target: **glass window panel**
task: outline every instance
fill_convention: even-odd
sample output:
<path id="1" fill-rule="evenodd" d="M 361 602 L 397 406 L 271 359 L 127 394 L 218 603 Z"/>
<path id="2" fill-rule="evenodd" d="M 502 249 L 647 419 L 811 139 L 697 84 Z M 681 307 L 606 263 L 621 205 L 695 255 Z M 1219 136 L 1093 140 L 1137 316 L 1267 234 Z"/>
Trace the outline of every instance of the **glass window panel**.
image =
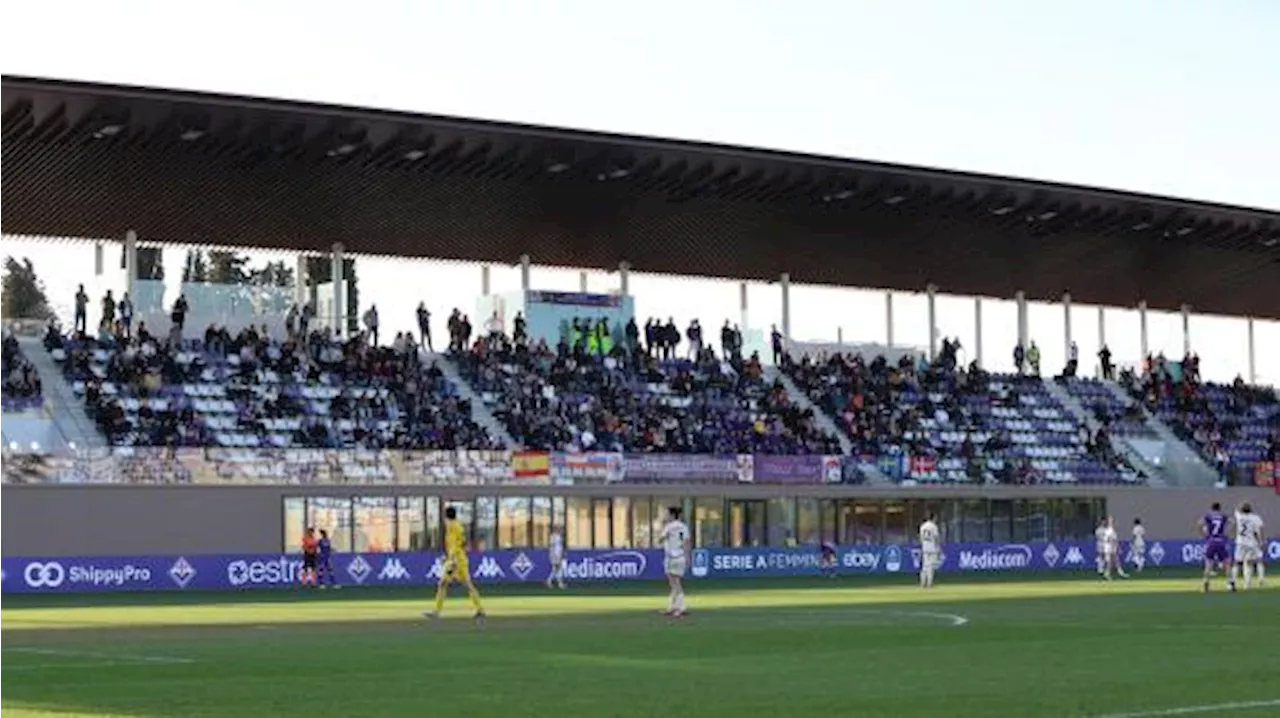
<path id="1" fill-rule="evenodd" d="M 698 498 L 695 503 L 694 530 L 698 547 L 721 547 L 724 543 L 724 499 L 713 498 Z"/>
<path id="2" fill-rule="evenodd" d="M 593 504 L 593 547 L 604 549 L 611 548 L 611 534 L 612 528 L 611 509 L 612 505 L 610 499 L 594 499 Z"/>
<path id="3" fill-rule="evenodd" d="M 631 499 L 627 497 L 613 497 L 613 530 L 612 537 L 613 547 L 620 548 L 628 548 L 632 547 L 631 538 L 631 532 L 628 524 L 630 516 L 630 507 Z"/>
<path id="4" fill-rule="evenodd" d="M 424 503 L 424 497 L 401 496 L 397 498 L 397 531 L 396 550 L 403 551 L 421 551 L 428 547 Z"/>
<path id="5" fill-rule="evenodd" d="M 929 502 L 928 505 L 934 507 L 937 512 L 939 526 L 944 542 L 950 541 L 957 542 L 964 540 L 962 536 L 962 511 L 961 502 L 957 500 L 947 500 L 935 502 Z M 923 515 L 920 522 L 923 522 Z"/>
<path id="6" fill-rule="evenodd" d="M 990 504 L 991 520 L 991 541 L 1002 543 L 1012 541 L 1012 529 L 1013 507 L 1011 500 L 992 500 Z"/>
<path id="7" fill-rule="evenodd" d="M 549 546 L 549 538 L 553 523 L 552 516 L 552 499 L 548 497 L 533 497 L 532 502 L 532 537 L 531 546 L 543 548 Z"/>
<path id="8" fill-rule="evenodd" d="M 496 547 L 497 511 L 497 500 L 493 497 L 476 497 L 475 502 L 475 512 L 473 534 L 473 542 L 476 550 L 480 551 L 491 550 Z"/>
<path id="9" fill-rule="evenodd" d="M 989 506 L 986 500 L 977 499 L 961 500 L 961 540 L 967 542 L 991 542 L 991 525 L 989 519 Z"/>
<path id="10" fill-rule="evenodd" d="M 552 525 L 554 529 L 561 532 L 563 538 L 567 541 L 567 537 L 565 533 L 567 525 L 567 516 L 566 499 L 563 497 L 553 497 L 552 502 Z"/>
<path id="11" fill-rule="evenodd" d="M 633 544 L 635 548 L 649 548 L 652 544 L 653 527 L 654 519 L 652 512 L 652 505 L 650 497 L 636 497 L 631 499 L 632 529 Z"/>
<path id="12" fill-rule="evenodd" d="M 818 542 L 837 542 L 838 533 L 837 518 L 837 500 L 822 500 L 820 504 L 820 521 Z"/>
<path id="13" fill-rule="evenodd" d="M 354 551 L 359 552 L 381 553 L 394 550 L 396 506 L 394 497 L 356 497 L 354 501 Z"/>
<path id="14" fill-rule="evenodd" d="M 912 529 L 908 522 L 908 515 L 906 502 L 901 500 L 884 501 L 883 507 L 884 515 L 884 530 L 883 543 L 890 544 L 901 544 L 909 542 Z"/>
<path id="15" fill-rule="evenodd" d="M 840 543 L 864 545 L 879 543 L 881 534 L 881 507 L 879 502 L 869 501 L 846 501 L 841 502 L 840 522 L 842 533 Z"/>
<path id="16" fill-rule="evenodd" d="M 1052 540 L 1052 519 L 1050 501 L 1037 499 L 1035 500 L 1025 500 L 1017 502 L 1019 512 L 1015 515 L 1014 540 L 1022 542 L 1043 542 Z"/>
<path id="17" fill-rule="evenodd" d="M 474 509 L 473 502 L 469 500 L 462 501 L 442 501 L 443 505 L 441 517 L 441 521 L 444 521 L 444 510 L 451 507 L 455 509 L 457 514 L 457 520 L 463 529 L 469 546 L 474 544 L 473 528 L 474 520 Z"/>
<path id="18" fill-rule="evenodd" d="M 565 498 L 566 508 L 565 539 L 567 548 L 574 549 L 588 549 L 592 547 L 591 508 L 592 500 L 588 497 L 576 497 Z"/>
<path id="19" fill-rule="evenodd" d="M 499 534 L 499 548 L 522 548 L 529 547 L 530 497 L 504 497 L 499 500 L 499 514 L 498 518 Z"/>
<path id="20" fill-rule="evenodd" d="M 441 501 L 439 497 L 432 496 L 425 498 L 426 517 L 425 528 L 425 548 L 437 549 L 442 547 L 442 518 Z"/>
<path id="21" fill-rule="evenodd" d="M 768 545 L 773 546 L 797 546 L 798 518 L 795 498 L 785 498 L 769 499 L 767 503 Z"/>
<path id="22" fill-rule="evenodd" d="M 796 502 L 796 538 L 799 544 L 812 546 L 819 544 L 821 535 L 820 514 L 820 504 L 818 499 L 806 498 L 799 498 Z"/>
<path id="23" fill-rule="evenodd" d="M 283 552 L 288 553 L 300 553 L 302 540 L 306 522 L 306 506 L 305 499 L 300 497 L 290 497 L 283 500 Z"/>
<path id="24" fill-rule="evenodd" d="M 682 508 L 684 520 L 689 523 L 691 517 L 691 513 L 683 498 L 669 497 L 656 497 L 652 498 L 651 520 L 650 524 L 651 528 L 650 536 L 655 545 L 663 527 L 667 523 L 669 507 L 677 507 Z"/>
<path id="25" fill-rule="evenodd" d="M 350 552 L 352 547 L 351 534 L 351 499 L 344 497 L 312 497 L 307 500 L 307 525 L 318 529 L 324 529 L 329 533 L 334 552 Z"/>

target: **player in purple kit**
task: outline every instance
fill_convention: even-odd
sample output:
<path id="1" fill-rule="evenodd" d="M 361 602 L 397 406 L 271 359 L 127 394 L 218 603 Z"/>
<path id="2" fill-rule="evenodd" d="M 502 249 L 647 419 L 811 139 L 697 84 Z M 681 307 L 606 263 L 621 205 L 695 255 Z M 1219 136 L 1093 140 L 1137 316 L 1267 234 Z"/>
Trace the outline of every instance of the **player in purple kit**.
<path id="1" fill-rule="evenodd" d="M 1229 517 L 1222 512 L 1220 503 L 1215 502 L 1201 521 L 1201 530 L 1204 537 L 1204 574 L 1203 591 L 1208 592 L 1215 565 L 1219 565 L 1227 577 L 1227 585 L 1232 592 L 1236 590 L 1235 578 L 1228 544 L 1228 535 Z"/>
<path id="2" fill-rule="evenodd" d="M 317 543 L 318 563 L 318 582 L 321 589 L 331 586 L 335 589 L 339 588 L 332 558 L 332 545 L 326 530 L 322 529 L 319 532 L 320 537 Z"/>

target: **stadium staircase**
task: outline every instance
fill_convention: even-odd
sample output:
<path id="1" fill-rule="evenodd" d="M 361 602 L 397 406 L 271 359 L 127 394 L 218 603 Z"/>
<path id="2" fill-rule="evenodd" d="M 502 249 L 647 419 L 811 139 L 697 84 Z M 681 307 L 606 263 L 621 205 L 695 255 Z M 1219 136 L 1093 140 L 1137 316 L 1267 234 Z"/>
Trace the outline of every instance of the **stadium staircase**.
<path id="1" fill-rule="evenodd" d="M 763 377 L 768 384 L 779 380 L 792 402 L 801 409 L 812 411 L 819 426 L 825 431 L 839 439 L 842 453 L 847 456 L 852 454 L 853 446 L 849 438 L 826 412 L 812 402 L 805 392 L 795 385 L 791 378 L 774 366 L 765 367 Z M 862 471 L 871 484 L 893 484 L 892 480 L 873 465 L 863 466 Z"/>
<path id="2" fill-rule="evenodd" d="M 1154 486 L 1160 486 L 1167 483 L 1164 469 L 1152 463 L 1127 440 L 1122 437 L 1112 436 L 1112 445 L 1132 468 L 1143 476 L 1148 483 Z M 1046 378 L 1041 380 L 1049 394 L 1053 397 L 1083 425 L 1087 428 L 1091 435 L 1097 432 L 1101 425 L 1097 418 L 1083 406 L 1077 398 L 1052 379 Z"/>
<path id="3" fill-rule="evenodd" d="M 447 380 L 456 386 L 460 397 L 468 402 L 471 408 L 471 417 L 473 421 L 503 443 L 507 447 L 517 450 L 525 448 L 516 442 L 503 423 L 492 414 L 484 401 L 461 375 L 453 362 L 444 353 L 433 353 L 420 350 L 425 361 L 437 365 Z"/>
<path id="4" fill-rule="evenodd" d="M 1146 427 L 1151 430 L 1166 447 L 1166 452 L 1163 472 L 1166 483 L 1173 486 L 1190 487 L 1212 487 L 1219 479 L 1219 475 L 1194 448 L 1190 446 L 1174 433 L 1171 428 L 1150 413 L 1145 406 L 1139 403 Z M 1101 383 L 1116 397 L 1123 401 L 1132 401 L 1125 393 L 1123 388 L 1117 382 L 1105 380 Z"/>
<path id="5" fill-rule="evenodd" d="M 41 381 L 46 404 L 55 425 L 68 445 L 74 444 L 77 448 L 106 448 L 106 440 L 86 412 L 83 403 L 75 394 L 49 352 L 44 347 L 40 339 L 22 336 L 19 340 L 22 350 L 38 371 Z"/>

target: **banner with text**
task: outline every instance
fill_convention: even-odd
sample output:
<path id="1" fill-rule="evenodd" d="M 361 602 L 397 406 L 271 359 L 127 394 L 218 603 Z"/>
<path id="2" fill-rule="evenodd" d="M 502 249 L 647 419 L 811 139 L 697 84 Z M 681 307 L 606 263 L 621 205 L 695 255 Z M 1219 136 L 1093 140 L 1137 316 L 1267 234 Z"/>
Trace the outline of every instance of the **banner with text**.
<path id="1" fill-rule="evenodd" d="M 758 483 L 817 483 L 822 482 L 837 483 L 842 480 L 842 471 L 841 458 L 837 456 L 809 455 L 755 455 L 753 463 L 754 481 Z"/>
<path id="2" fill-rule="evenodd" d="M 622 481 L 624 477 L 622 454 L 601 452 L 576 453 L 553 452 L 550 457 L 550 472 L 553 483 L 560 485 L 612 483 Z"/>
<path id="3" fill-rule="evenodd" d="M 627 482 L 655 483 L 688 481 L 710 483 L 752 482 L 754 474 L 754 457 L 750 455 L 726 455 L 628 454 L 623 459 L 624 477 Z"/>

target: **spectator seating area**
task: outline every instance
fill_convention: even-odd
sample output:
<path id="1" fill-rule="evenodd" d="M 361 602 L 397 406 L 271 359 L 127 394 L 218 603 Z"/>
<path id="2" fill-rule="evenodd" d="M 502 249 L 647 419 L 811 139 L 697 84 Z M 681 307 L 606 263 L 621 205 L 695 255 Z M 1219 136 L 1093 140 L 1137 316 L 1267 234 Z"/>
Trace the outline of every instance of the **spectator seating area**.
<path id="1" fill-rule="evenodd" d="M 1232 470 L 1238 474 L 1237 480 L 1251 481 L 1254 467 L 1259 462 L 1277 460 L 1277 445 L 1280 441 L 1280 402 L 1274 389 L 1247 386 L 1240 380 L 1231 385 L 1184 382 L 1158 387 L 1148 379 L 1145 392 L 1138 395 L 1154 405 L 1154 413 L 1182 438 L 1200 451 L 1205 458 L 1224 472 Z"/>
<path id="2" fill-rule="evenodd" d="M 1155 432 L 1148 427 L 1140 405 L 1135 400 L 1122 400 L 1099 380 L 1090 378 L 1067 377 L 1057 379 L 1073 397 L 1077 399 L 1085 410 L 1090 412 L 1114 436 L 1122 438 L 1155 438 Z"/>
<path id="3" fill-rule="evenodd" d="M 1052 397 L 1038 378 L 988 375 L 971 367 L 966 373 L 941 366 L 913 365 L 908 358 L 895 366 L 878 359 L 868 364 L 861 358 L 836 355 L 820 361 L 785 362 L 784 367 L 793 380 L 850 435 L 857 452 L 873 456 L 907 456 L 927 459 L 909 462 L 904 478 L 927 482 L 994 481 L 1004 483 L 1063 482 L 1108 483 L 1137 480 L 1134 472 L 1120 461 L 1106 442 L 1095 442 L 1073 416 Z"/>
<path id="4" fill-rule="evenodd" d="M 41 379 L 35 367 L 25 355 L 17 339 L 5 331 L 2 342 L 2 378 L 0 382 L 2 389 L 1 397 L 4 412 L 18 412 L 40 407 L 43 402 Z"/>
<path id="5" fill-rule="evenodd" d="M 453 355 L 461 373 L 509 430 L 515 440 L 532 449 L 723 454 L 754 453 L 770 454 L 841 453 L 838 439 L 820 430 L 812 414 L 794 405 L 781 385 L 766 382 L 758 357 L 723 361 L 707 348 L 695 359 L 658 359 L 640 350 L 628 351 L 618 346 L 607 357 L 543 344 L 533 347 L 515 346 L 502 339 L 478 342 L 469 350 Z"/>
<path id="6" fill-rule="evenodd" d="M 371 347 L 358 339 L 339 344 L 315 334 L 309 343 L 270 340 L 249 328 L 235 337 L 210 329 L 203 339 L 183 340 L 179 345 L 153 339 L 130 343 L 64 338 L 51 329 L 44 342 L 93 419 L 114 446 L 188 446 L 238 448 L 383 448 L 422 449 L 496 448 L 496 441 L 471 419 L 470 407 L 436 367 L 420 363 L 416 352 Z"/>

